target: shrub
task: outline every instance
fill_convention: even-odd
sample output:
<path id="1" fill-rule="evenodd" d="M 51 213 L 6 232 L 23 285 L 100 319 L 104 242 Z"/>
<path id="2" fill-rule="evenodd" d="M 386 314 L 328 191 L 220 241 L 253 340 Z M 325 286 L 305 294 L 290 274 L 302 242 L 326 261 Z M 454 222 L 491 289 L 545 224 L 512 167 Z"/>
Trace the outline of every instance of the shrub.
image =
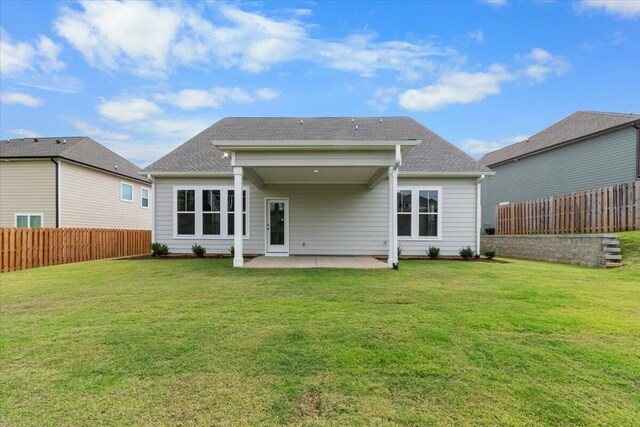
<path id="1" fill-rule="evenodd" d="M 467 260 L 472 259 L 470 258 L 474 256 L 474 251 L 471 247 L 467 246 L 468 247 L 463 248 L 459 251 L 459 255 L 465 260 Z"/>
<path id="2" fill-rule="evenodd" d="M 233 255 L 234 257 L 235 251 L 234 246 L 232 245 L 228 250 L 232 257 Z"/>
<path id="3" fill-rule="evenodd" d="M 398 246 L 397 250 L 397 254 L 399 258 L 401 254 L 402 254 L 403 250 L 401 246 Z"/>
<path id="4" fill-rule="evenodd" d="M 152 251 L 152 256 L 154 257 L 161 256 L 165 256 L 169 253 L 169 249 L 167 245 L 158 242 L 154 242 L 151 247 Z"/>
<path id="5" fill-rule="evenodd" d="M 496 256 L 497 252 L 496 248 L 492 245 L 488 245 L 485 249 L 484 251 L 484 255 L 485 255 L 487 259 L 491 260 Z"/>
<path id="6" fill-rule="evenodd" d="M 484 230 L 485 234 L 488 235 L 495 235 L 495 227 L 485 227 Z"/>
<path id="7" fill-rule="evenodd" d="M 426 251 L 426 252 L 430 259 L 437 259 L 439 256 L 440 252 L 440 248 L 433 246 L 429 246 L 429 247 Z"/>
<path id="8" fill-rule="evenodd" d="M 206 253 L 206 248 L 196 243 L 197 244 L 192 245 L 192 251 L 197 257 L 202 258 Z"/>

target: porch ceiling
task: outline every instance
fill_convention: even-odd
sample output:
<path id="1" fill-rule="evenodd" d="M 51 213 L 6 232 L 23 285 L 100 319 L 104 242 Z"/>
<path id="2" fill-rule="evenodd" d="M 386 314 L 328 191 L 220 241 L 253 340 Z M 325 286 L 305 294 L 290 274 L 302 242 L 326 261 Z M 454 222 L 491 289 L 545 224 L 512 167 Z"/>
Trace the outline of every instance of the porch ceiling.
<path id="1" fill-rule="evenodd" d="M 309 183 L 325 183 L 348 184 L 367 184 L 374 174 L 378 171 L 378 167 L 254 167 L 253 170 L 261 177 L 265 184 Z"/>

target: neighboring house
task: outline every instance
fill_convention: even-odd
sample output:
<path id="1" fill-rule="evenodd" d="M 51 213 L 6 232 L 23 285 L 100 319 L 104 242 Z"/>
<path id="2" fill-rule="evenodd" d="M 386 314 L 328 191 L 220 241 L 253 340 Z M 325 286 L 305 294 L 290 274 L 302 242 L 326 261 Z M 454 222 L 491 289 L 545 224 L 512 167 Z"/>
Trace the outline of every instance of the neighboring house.
<path id="1" fill-rule="evenodd" d="M 487 226 L 496 226 L 496 208 L 500 203 L 521 201 L 578 191 L 598 188 L 631 181 L 640 178 L 640 115 L 584 111 L 578 111 L 525 140 L 487 154 L 478 161 L 495 171 L 495 176 L 488 177 L 482 184 L 482 223 Z"/>
<path id="2" fill-rule="evenodd" d="M 388 256 L 391 267 L 397 262 L 397 247 L 401 247 L 404 255 L 424 255 L 429 246 L 440 246 L 443 255 L 457 255 L 460 248 L 467 246 L 477 249 L 479 242 L 480 179 L 491 172 L 458 149 L 411 118 L 401 117 L 372 118 L 225 118 L 218 122 L 146 168 L 143 173 L 151 176 L 154 183 L 152 201 L 154 208 L 154 240 L 167 244 L 172 252 L 189 253 L 194 242 L 206 246 L 208 253 L 226 253 L 233 244 L 235 251 L 234 266 L 242 266 L 242 254 L 262 254 L 274 256 L 303 255 L 361 255 Z M 243 238 L 235 232 L 243 222 Z M 241 193 L 243 204 L 236 203 L 236 196 Z"/>
<path id="3" fill-rule="evenodd" d="M 139 174 L 140 168 L 88 137 L 70 137 L 48 138 L 25 138 L 0 141 L 0 227 L 71 227 L 137 229 L 151 229 L 151 183 Z"/>

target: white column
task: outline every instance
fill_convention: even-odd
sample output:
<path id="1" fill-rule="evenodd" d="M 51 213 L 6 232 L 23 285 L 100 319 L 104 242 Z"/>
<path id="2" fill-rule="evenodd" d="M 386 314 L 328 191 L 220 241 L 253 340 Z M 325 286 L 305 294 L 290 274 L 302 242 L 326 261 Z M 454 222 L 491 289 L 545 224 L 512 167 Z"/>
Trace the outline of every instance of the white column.
<path id="1" fill-rule="evenodd" d="M 389 215 L 388 226 L 388 264 L 389 268 L 393 268 L 394 258 L 394 238 L 393 234 L 394 226 L 394 220 L 393 193 L 393 187 L 392 183 L 393 179 L 393 168 L 389 166 L 388 173 L 388 185 L 389 189 L 388 194 L 388 199 L 389 203 L 388 208 Z"/>
<path id="2" fill-rule="evenodd" d="M 393 259 L 395 264 L 399 263 L 398 262 L 398 250 L 397 216 L 397 208 L 398 186 L 397 184 L 398 170 L 397 168 L 393 168 L 392 173 L 392 177 L 391 181 L 392 187 L 392 196 L 391 200 L 392 206 L 392 229 L 393 251 Z"/>
<path id="3" fill-rule="evenodd" d="M 234 210 L 234 252 L 233 267 L 242 267 L 244 263 L 243 254 L 243 167 L 233 167 L 234 179 L 234 199 L 235 203 Z"/>

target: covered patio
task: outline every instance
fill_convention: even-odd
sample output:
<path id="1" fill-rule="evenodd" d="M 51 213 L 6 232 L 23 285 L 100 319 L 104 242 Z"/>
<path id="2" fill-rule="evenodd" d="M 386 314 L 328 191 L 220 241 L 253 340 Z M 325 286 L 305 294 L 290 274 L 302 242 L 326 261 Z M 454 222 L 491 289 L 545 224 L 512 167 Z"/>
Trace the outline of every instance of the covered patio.
<path id="1" fill-rule="evenodd" d="M 245 261 L 244 268 L 277 268 L 285 269 L 302 268 L 337 268 L 360 269 L 388 269 L 387 264 L 373 257 L 357 256 L 298 256 L 278 257 L 261 256 Z"/>

